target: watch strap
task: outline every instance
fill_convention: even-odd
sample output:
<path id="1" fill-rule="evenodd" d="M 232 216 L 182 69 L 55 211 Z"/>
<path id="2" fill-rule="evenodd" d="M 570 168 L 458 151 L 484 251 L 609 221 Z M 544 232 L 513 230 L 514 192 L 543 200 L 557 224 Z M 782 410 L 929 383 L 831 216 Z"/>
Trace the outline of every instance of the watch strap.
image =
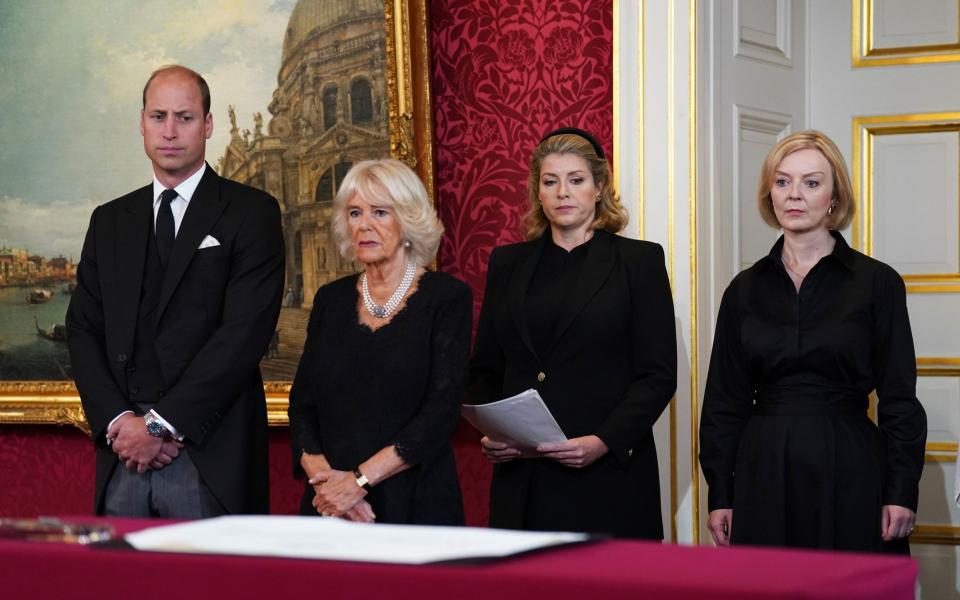
<path id="1" fill-rule="evenodd" d="M 355 467 L 353 471 L 357 485 L 366 491 L 369 492 L 373 489 L 366 476 L 360 471 L 359 467 Z"/>

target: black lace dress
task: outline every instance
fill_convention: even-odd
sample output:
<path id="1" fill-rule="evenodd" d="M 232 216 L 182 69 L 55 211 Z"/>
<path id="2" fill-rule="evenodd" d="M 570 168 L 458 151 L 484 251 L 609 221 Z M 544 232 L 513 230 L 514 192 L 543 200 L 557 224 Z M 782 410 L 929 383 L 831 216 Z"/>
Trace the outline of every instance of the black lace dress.
<path id="1" fill-rule="evenodd" d="M 299 462 L 301 451 L 324 455 L 335 470 L 351 470 L 387 445 L 394 444 L 399 455 L 413 467 L 378 483 L 366 497 L 380 523 L 439 524 L 463 524 L 463 506 L 451 441 L 458 424 L 469 351 L 472 307 L 471 291 L 465 284 L 446 274 L 427 271 L 420 280 L 416 291 L 408 297 L 406 306 L 387 325 L 375 331 L 360 323 L 357 311 L 357 274 L 324 285 L 315 296 L 305 347 L 290 396 L 289 415 L 295 477 L 305 477 Z M 301 505 L 301 514 L 317 514 L 312 506 L 313 490 L 307 483 Z"/>

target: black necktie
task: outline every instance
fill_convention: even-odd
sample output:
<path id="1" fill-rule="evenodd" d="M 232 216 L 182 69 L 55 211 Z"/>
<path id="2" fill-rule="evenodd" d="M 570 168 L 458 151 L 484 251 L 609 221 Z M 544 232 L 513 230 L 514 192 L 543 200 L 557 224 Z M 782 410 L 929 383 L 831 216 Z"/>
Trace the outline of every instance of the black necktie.
<path id="1" fill-rule="evenodd" d="M 171 207 L 171 203 L 178 195 L 176 191 L 172 189 L 165 189 L 160 196 L 160 205 L 157 216 L 156 223 L 156 241 L 161 263 L 164 268 L 172 250 L 175 238 L 175 226 L 174 219 Z"/>

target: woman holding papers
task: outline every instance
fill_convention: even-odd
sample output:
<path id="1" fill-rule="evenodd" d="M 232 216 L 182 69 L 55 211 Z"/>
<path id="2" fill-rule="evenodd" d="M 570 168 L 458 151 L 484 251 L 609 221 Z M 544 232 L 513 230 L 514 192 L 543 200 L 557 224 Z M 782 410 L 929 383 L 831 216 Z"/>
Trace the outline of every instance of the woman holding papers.
<path id="1" fill-rule="evenodd" d="M 314 299 L 305 346 L 290 395 L 289 415 L 295 475 L 308 478 L 300 513 L 391 523 L 463 524 L 462 501 L 450 439 L 456 429 L 463 396 L 469 350 L 472 304 L 469 287 L 451 276 L 424 269 L 434 257 L 443 231 L 420 180 L 407 165 L 393 159 L 358 162 L 346 175 L 334 200 L 334 232 L 344 259 L 362 262 L 364 271 L 320 287 Z"/>
<path id="2" fill-rule="evenodd" d="M 909 552 L 906 538 L 914 528 L 926 433 L 926 415 L 915 394 L 915 359 L 903 280 L 892 268 L 850 248 L 839 232 L 853 220 L 855 207 L 846 167 L 837 146 L 819 131 L 803 131 L 784 138 L 770 150 L 762 166 L 758 195 L 759 211 L 766 224 L 784 231 L 768 255 L 734 278 L 721 302 L 701 418 L 701 463 L 709 489 L 709 529 L 718 545 L 746 544 L 868 551 Z M 877 390 L 879 428 L 867 417 L 868 393 Z"/>
<path id="3" fill-rule="evenodd" d="M 471 403 L 489 403 L 531 388 L 537 390 L 568 439 L 562 442 L 541 443 L 537 448 L 519 448 L 511 440 L 482 439 L 484 456 L 495 463 L 490 506 L 490 526 L 538 530 L 567 530 L 606 533 L 627 537 L 663 539 L 657 457 L 651 429 L 676 389 L 676 337 L 671 294 L 661 246 L 617 236 L 628 218 L 611 184 L 609 168 L 602 147 L 588 132 L 567 127 L 547 134 L 534 150 L 528 179 L 530 210 L 526 217 L 528 242 L 496 248 L 491 255 L 470 377 Z"/>

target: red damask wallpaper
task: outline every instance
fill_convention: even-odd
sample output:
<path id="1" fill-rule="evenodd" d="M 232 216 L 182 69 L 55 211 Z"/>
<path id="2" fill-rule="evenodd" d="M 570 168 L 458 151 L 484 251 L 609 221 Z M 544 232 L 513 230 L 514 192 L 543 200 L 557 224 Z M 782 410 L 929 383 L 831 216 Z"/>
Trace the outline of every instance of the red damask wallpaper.
<path id="1" fill-rule="evenodd" d="M 93 503 L 94 452 L 90 437 L 72 426 L 0 426 L 0 517 L 32 517 L 48 515 L 91 515 Z M 303 484 L 293 479 L 288 431 L 284 428 L 270 428 L 269 459 L 271 484 L 270 497 L 271 512 L 275 514 L 297 514 Z"/>
<path id="2" fill-rule="evenodd" d="M 476 318 L 482 299 L 489 253 L 495 246 L 523 240 L 522 217 L 527 208 L 526 184 L 529 156 L 544 133 L 561 126 L 577 126 L 594 133 L 611 156 L 612 132 L 612 0 L 432 0 L 430 10 L 437 204 L 445 229 L 439 259 L 440 269 L 467 281 L 474 291 Z M 479 453 L 478 434 L 465 424 L 457 435 L 456 446 L 468 524 L 486 524 L 488 515 L 488 492 L 492 469 Z"/>
<path id="3" fill-rule="evenodd" d="M 612 0 L 431 0 L 431 51 L 435 130 L 437 204 L 446 229 L 439 258 L 440 269 L 466 280 L 474 290 L 476 313 L 481 302 L 489 253 L 494 246 L 522 240 L 521 218 L 526 208 L 526 177 L 529 154 L 544 132 L 560 126 L 578 126 L 593 132 L 610 154 L 612 135 Z M 34 516 L 42 514 L 89 514 L 92 505 L 93 453 L 88 437 L 72 427 L 28 426 L 0 426 L 0 516 Z M 458 433 L 455 444 L 468 524 L 481 525 L 487 522 L 490 467 L 479 454 L 477 433 L 465 424 Z M 297 508 L 302 487 L 291 478 L 288 435 L 285 429 L 270 430 L 271 511 L 292 514 Z"/>
<path id="4" fill-rule="evenodd" d="M 431 49 L 438 205 L 446 231 L 441 249 L 440 266 L 445 271 L 461 277 L 472 286 L 479 307 L 489 253 L 494 246 L 522 240 L 521 220 L 526 208 L 526 178 L 530 153 L 545 132 L 561 126 L 578 126 L 594 133 L 609 152 L 612 140 L 612 0 L 525 0 L 506 2 L 499 0 L 432 0 L 431 5 Z"/>
<path id="5" fill-rule="evenodd" d="M 92 513 L 94 472 L 94 452 L 89 436 L 71 426 L 20 426 L 0 425 L 0 517 L 15 517 L 30 518 L 39 516 L 88 515 Z M 476 448 L 476 439 L 468 425 L 464 425 L 455 442 L 455 451 L 464 489 L 465 508 L 468 525 L 485 525 L 487 517 L 487 492 L 490 478 L 488 469 Z M 271 428 L 269 441 L 270 505 L 272 514 L 297 514 L 303 489 L 302 482 L 293 480 L 289 436 L 287 428 Z"/>

